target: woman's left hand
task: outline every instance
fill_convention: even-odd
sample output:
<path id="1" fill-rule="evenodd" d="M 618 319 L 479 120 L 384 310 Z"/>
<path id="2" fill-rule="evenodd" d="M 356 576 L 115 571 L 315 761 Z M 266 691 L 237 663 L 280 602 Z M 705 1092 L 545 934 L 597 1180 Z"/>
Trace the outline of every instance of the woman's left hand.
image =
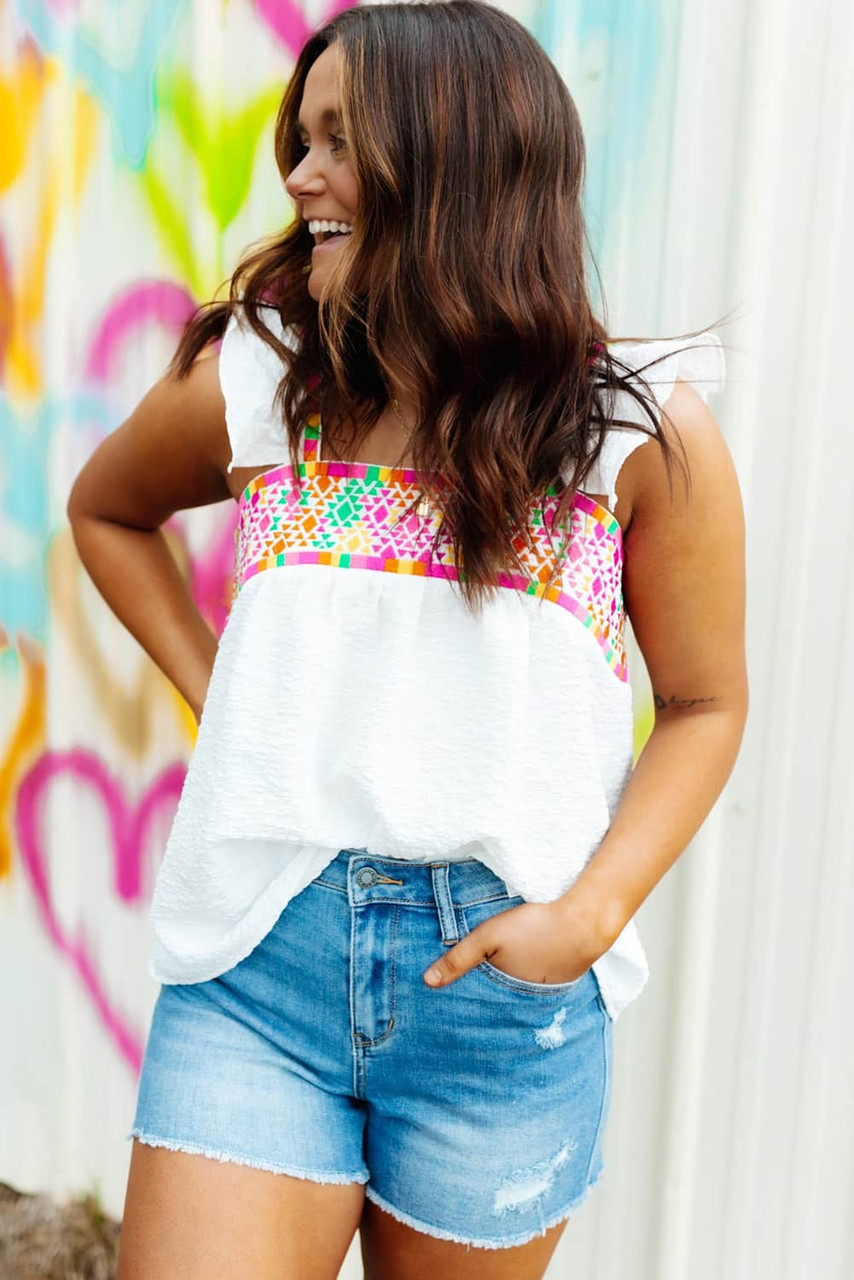
<path id="1" fill-rule="evenodd" d="M 605 936 L 598 920 L 588 912 L 575 911 L 567 898 L 548 903 L 523 903 L 516 907 L 504 910 L 484 921 L 432 963 L 423 976 L 430 986 L 446 986 L 485 960 L 513 977 L 536 983 L 563 983 L 577 980 L 608 949 L 614 939 Z M 435 969 L 438 975 L 436 982 L 430 976 Z"/>

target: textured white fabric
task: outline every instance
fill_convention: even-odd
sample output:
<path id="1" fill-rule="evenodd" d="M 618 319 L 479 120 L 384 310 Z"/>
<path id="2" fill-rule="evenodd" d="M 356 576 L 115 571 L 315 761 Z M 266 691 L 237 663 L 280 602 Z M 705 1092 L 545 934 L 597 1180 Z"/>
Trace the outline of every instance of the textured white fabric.
<path id="1" fill-rule="evenodd" d="M 301 563 L 258 573 L 243 584 L 221 636 L 194 750 L 157 879 L 151 910 L 154 939 L 148 971 L 160 983 L 204 982 L 236 964 L 264 937 L 288 903 L 345 847 L 420 861 L 476 856 L 529 901 L 553 901 L 570 887 L 606 834 L 633 768 L 632 687 L 609 666 L 598 641 L 574 614 L 544 598 L 502 589 L 477 617 L 464 609 L 455 585 L 441 578 Z M 288 458 L 270 404 L 281 370 L 232 319 L 221 350 L 220 367 L 235 465 L 274 465 Z M 593 966 L 606 1007 L 615 1020 L 649 978 L 646 957 L 632 919 L 612 946 Z M 671 382 L 688 370 L 683 357 L 673 364 Z M 711 366 L 691 366 L 698 383 Z"/>
<path id="2" fill-rule="evenodd" d="M 219 359 L 220 381 L 225 403 L 226 425 L 232 448 L 232 458 L 228 467 L 229 473 L 237 466 L 268 466 L 287 460 L 287 445 L 284 427 L 274 408 L 273 401 L 278 384 L 284 373 L 284 366 L 272 349 L 255 334 L 242 312 L 237 310 L 230 317 L 222 340 Z M 279 340 L 292 349 L 298 344 L 294 327 L 284 328 L 277 309 L 266 306 L 260 313 L 264 323 Z"/>
<path id="3" fill-rule="evenodd" d="M 707 403 L 709 394 L 723 389 L 725 381 L 725 355 L 720 339 L 710 330 L 694 338 L 611 344 L 609 350 L 632 370 L 640 370 L 652 361 L 661 360 L 638 376 L 647 382 L 659 410 L 655 417 L 660 423 L 660 412 L 673 392 L 677 378 L 690 383 Z M 617 481 L 621 466 L 634 449 L 650 440 L 652 428 L 649 419 L 633 396 L 622 390 L 615 396 L 614 417 L 645 426 L 645 431 L 613 426 L 607 434 L 599 457 L 585 478 L 583 492 L 607 495 L 607 506 L 613 512 L 617 502 Z M 639 388 L 646 393 L 646 388 L 638 381 Z"/>
<path id="4" fill-rule="evenodd" d="M 221 383 L 226 404 L 227 427 L 233 451 L 228 471 L 238 466 L 270 466 L 288 460 L 284 429 L 271 403 L 283 369 L 274 352 L 254 334 L 243 316 L 236 312 L 230 319 L 223 340 L 220 358 Z M 673 392 L 677 378 L 688 381 L 704 399 L 725 386 L 725 357 L 720 338 L 710 330 L 693 338 L 611 343 L 610 351 L 631 369 L 639 369 L 653 361 L 659 361 L 641 375 L 646 380 L 660 410 Z M 607 433 L 600 455 L 585 479 L 583 493 L 606 495 L 608 508 L 613 511 L 617 502 L 616 484 L 621 466 L 634 449 L 650 440 L 650 421 L 636 400 L 624 391 L 615 397 L 614 417 L 645 426 L 645 431 L 614 427 Z M 295 347 L 297 340 L 294 328 L 284 329 L 276 308 L 264 308 L 263 317 L 270 330 L 288 346 Z"/>
<path id="5" fill-rule="evenodd" d="M 156 886 L 152 917 L 158 942 L 154 976 L 161 981 L 201 981 L 236 963 L 272 925 L 288 896 L 298 891 L 343 847 L 421 861 L 476 856 L 530 901 L 550 901 L 564 893 L 606 831 L 632 764 L 631 688 L 609 669 L 594 638 L 564 610 L 504 591 L 480 623 L 465 614 L 444 580 L 309 565 L 258 574 L 240 592 L 220 642 L 193 756 Z M 616 951 L 644 967 L 631 927 Z"/>

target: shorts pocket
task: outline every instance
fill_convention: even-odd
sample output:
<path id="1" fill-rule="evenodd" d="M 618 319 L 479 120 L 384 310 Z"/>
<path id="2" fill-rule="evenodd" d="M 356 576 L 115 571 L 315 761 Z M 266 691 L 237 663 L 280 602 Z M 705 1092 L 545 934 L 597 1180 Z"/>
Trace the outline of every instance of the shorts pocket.
<path id="1" fill-rule="evenodd" d="M 576 979 L 558 983 L 539 983 L 526 980 L 506 972 L 484 959 L 476 968 L 495 984 L 529 995 L 562 995 L 579 987 L 592 976 L 592 970 L 588 969 Z M 523 904 L 526 900 L 520 895 L 502 895 L 492 899 L 457 907 L 461 922 L 461 933 L 465 937 L 482 922 L 495 916 L 501 912 Z"/>

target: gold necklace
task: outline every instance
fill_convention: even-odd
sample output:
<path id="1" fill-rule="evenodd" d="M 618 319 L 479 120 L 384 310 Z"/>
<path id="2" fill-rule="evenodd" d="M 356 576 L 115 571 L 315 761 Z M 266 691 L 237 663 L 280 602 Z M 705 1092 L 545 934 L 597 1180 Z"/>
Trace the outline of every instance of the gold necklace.
<path id="1" fill-rule="evenodd" d="M 399 421 L 403 427 L 408 441 L 413 429 L 408 427 L 401 415 L 399 403 L 396 397 L 392 396 L 391 401 L 394 411 Z"/>

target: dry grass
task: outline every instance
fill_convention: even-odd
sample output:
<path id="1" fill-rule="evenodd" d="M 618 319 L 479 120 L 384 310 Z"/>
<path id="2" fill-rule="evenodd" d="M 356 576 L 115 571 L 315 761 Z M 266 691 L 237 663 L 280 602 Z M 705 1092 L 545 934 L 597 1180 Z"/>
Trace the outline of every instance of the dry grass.
<path id="1" fill-rule="evenodd" d="M 121 1224 L 105 1215 L 93 1194 L 59 1205 L 46 1195 L 23 1193 L 0 1181 L 0 1275 L 5 1280 L 114 1280 Z"/>

